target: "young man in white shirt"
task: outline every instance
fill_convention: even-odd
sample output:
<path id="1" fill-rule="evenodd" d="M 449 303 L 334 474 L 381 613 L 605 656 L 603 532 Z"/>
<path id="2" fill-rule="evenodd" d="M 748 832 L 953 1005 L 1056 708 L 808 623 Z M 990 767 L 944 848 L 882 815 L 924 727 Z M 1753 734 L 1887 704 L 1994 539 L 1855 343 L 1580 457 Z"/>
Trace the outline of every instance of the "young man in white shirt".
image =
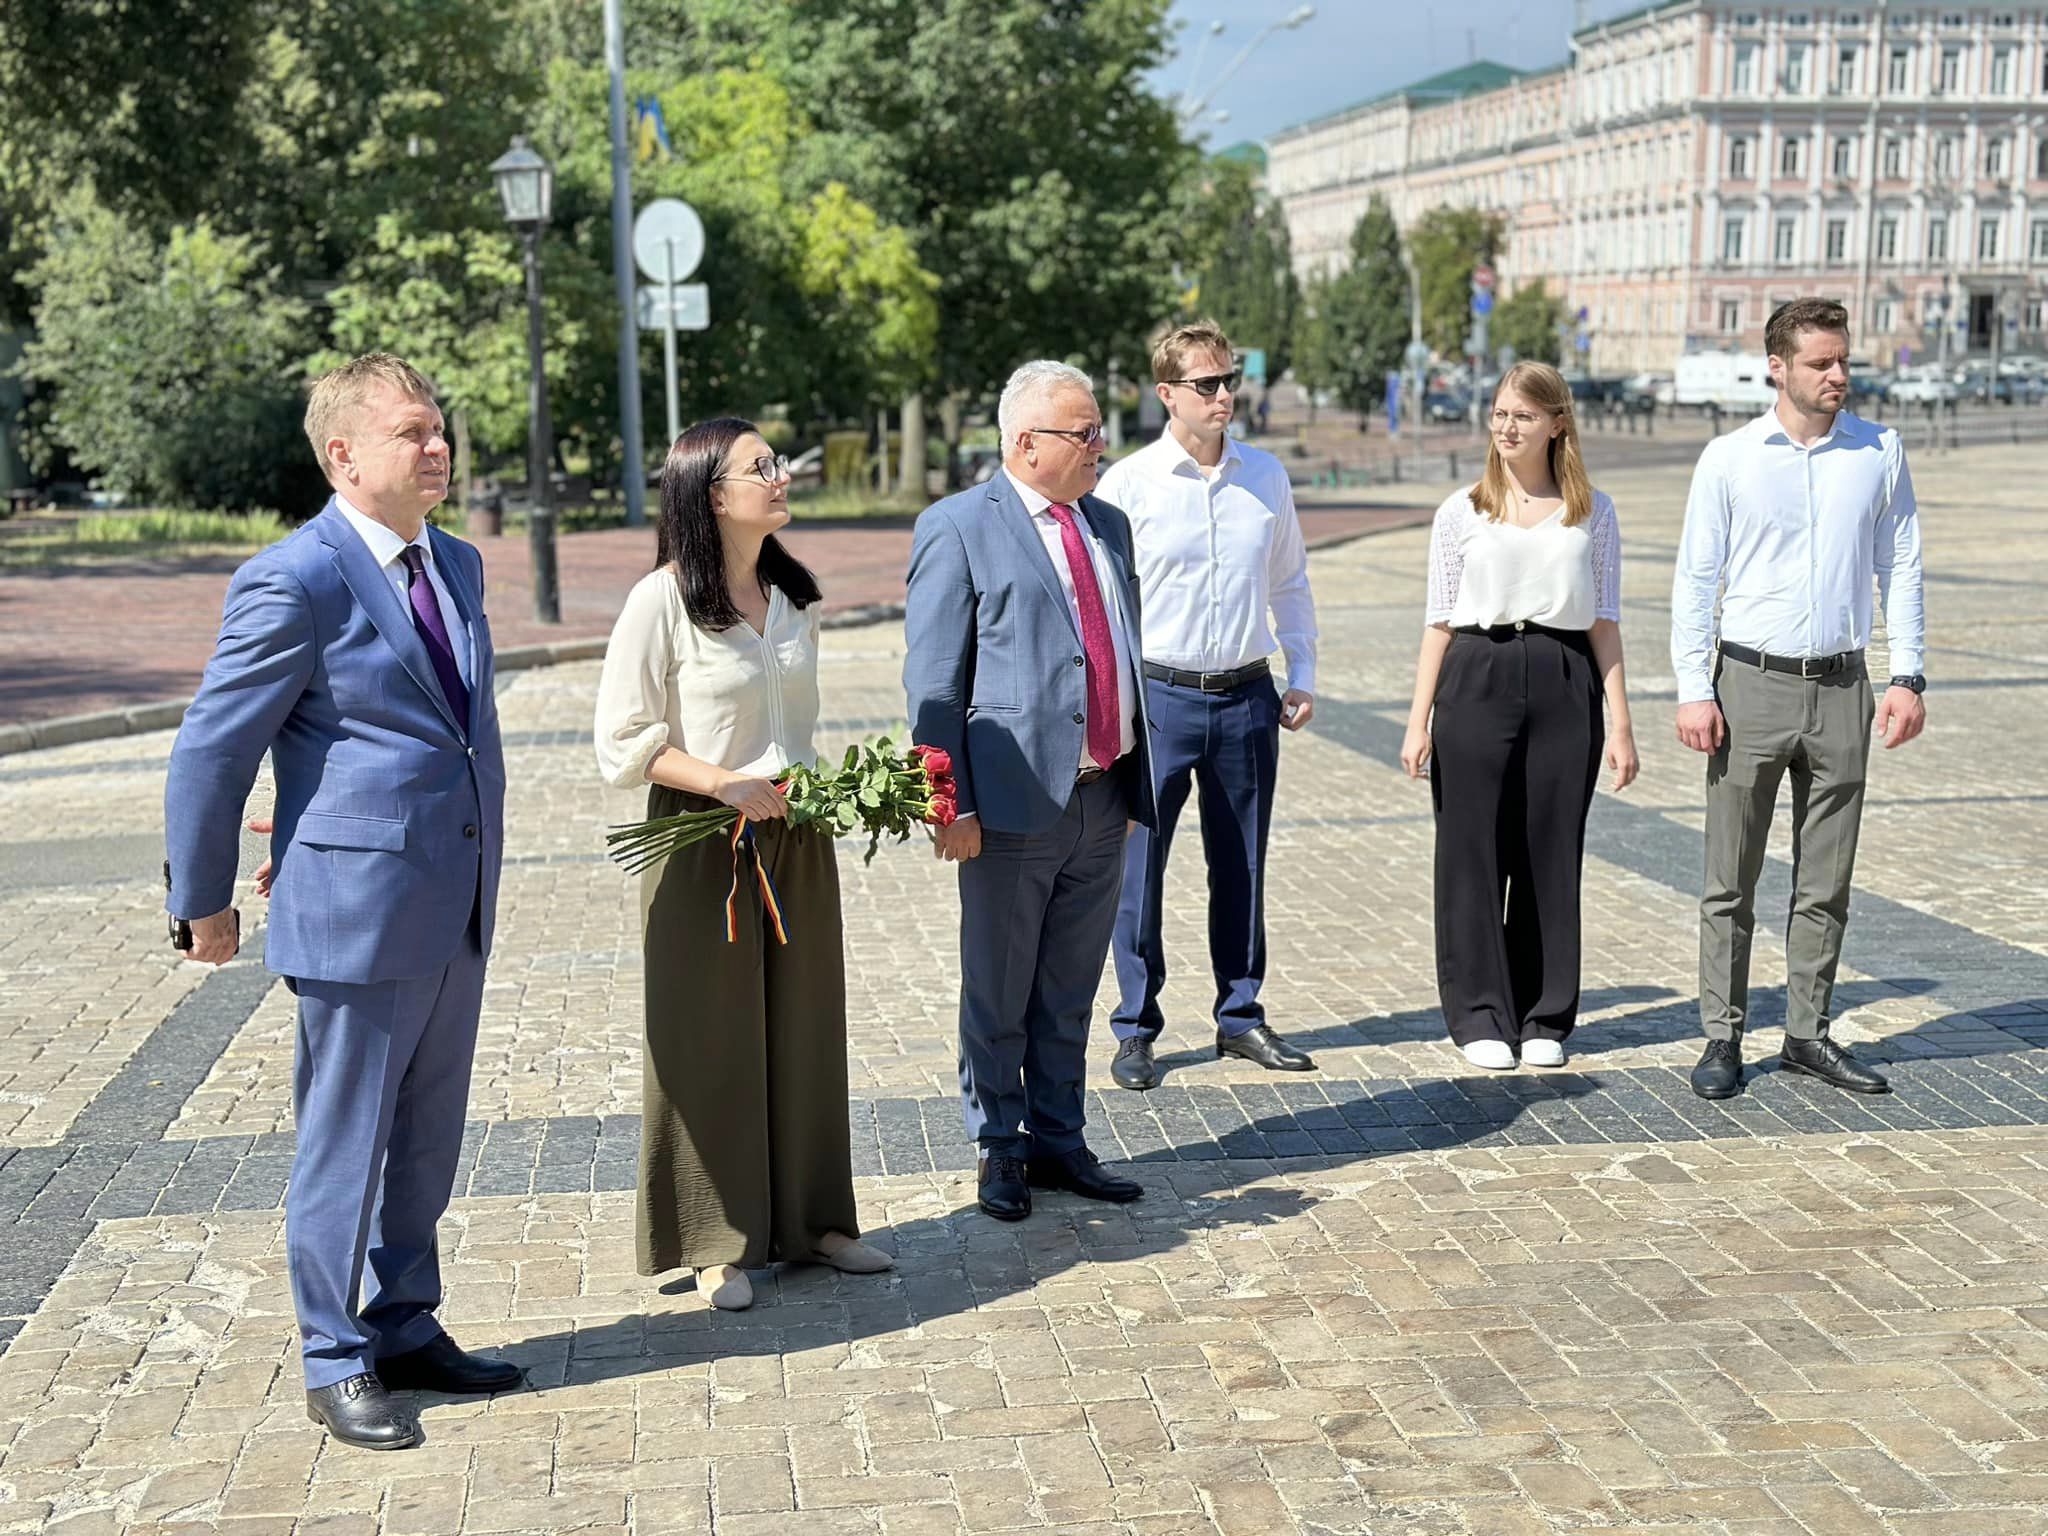
<path id="1" fill-rule="evenodd" d="M 1848 317 L 1840 303 L 1809 297 L 1778 307 L 1766 326 L 1766 348 L 1779 402 L 1761 418 L 1707 445 L 1693 479 L 1674 581 L 1671 654 L 1678 685 L 1677 736 L 1708 758 L 1705 880 L 1700 923 L 1700 1006 L 1707 1047 L 1690 1080 L 1700 1096 L 1718 1100 L 1739 1094 L 1755 891 L 1783 777 L 1792 777 L 1794 887 L 1787 931 L 1788 989 L 1783 1067 L 1858 1093 L 1888 1092 L 1887 1081 L 1827 1037 L 1831 998 L 1847 917 L 1873 721 L 1888 750 L 1915 739 L 1924 725 L 1921 546 L 1912 485 L 1899 435 L 1841 410 L 1848 389 Z M 1872 585 L 1884 598 L 1890 682 L 1875 700 L 1864 659 L 1872 627 Z M 1717 654 L 1714 605 L 1721 598 Z"/>
<path id="2" fill-rule="evenodd" d="M 1163 875 L 1178 815 L 1196 784 L 1210 889 L 1209 944 L 1215 987 L 1216 1050 L 1273 1070 L 1310 1071 L 1314 1062 L 1268 1027 L 1260 997 L 1266 962 L 1263 892 L 1280 729 L 1299 730 L 1312 718 L 1317 631 L 1302 536 L 1285 468 L 1275 456 L 1231 440 L 1228 431 L 1240 377 L 1229 341 L 1213 323 L 1199 322 L 1168 331 L 1153 349 L 1154 386 L 1170 420 L 1160 439 L 1111 467 L 1097 492 L 1130 518 L 1142 600 L 1143 660 L 1159 818 L 1157 830 L 1136 826 L 1129 839 L 1113 947 L 1120 996 L 1111 1021 L 1118 1045 L 1111 1073 L 1120 1086 L 1144 1091 L 1158 1084 L 1154 1045 L 1165 1024 L 1158 1000 L 1166 972 L 1161 923 Z M 1268 661 L 1276 636 L 1289 673 L 1285 695 L 1275 686 Z"/>

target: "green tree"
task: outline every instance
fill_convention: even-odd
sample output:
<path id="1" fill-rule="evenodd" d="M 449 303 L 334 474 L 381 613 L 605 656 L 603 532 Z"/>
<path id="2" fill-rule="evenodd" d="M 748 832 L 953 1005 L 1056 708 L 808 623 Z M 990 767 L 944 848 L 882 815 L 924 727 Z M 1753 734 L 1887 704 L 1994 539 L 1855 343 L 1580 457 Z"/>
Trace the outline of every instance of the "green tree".
<path id="1" fill-rule="evenodd" d="M 1204 259 L 1198 271 L 1195 311 L 1215 319 L 1237 346 L 1266 349 L 1268 377 L 1278 379 L 1293 363 L 1293 332 L 1302 289 L 1292 270 L 1289 232 L 1280 205 L 1258 192 L 1255 168 L 1242 160 L 1211 158 L 1192 181 L 1202 218 Z"/>
<path id="2" fill-rule="evenodd" d="M 1514 294 L 1498 303 L 1491 318 L 1489 341 L 1495 346 L 1512 346 L 1518 360 L 1542 361 L 1555 365 L 1561 360 L 1559 327 L 1567 321 L 1569 312 L 1563 300 L 1549 293 L 1545 282 L 1541 279 L 1518 288 Z"/>
<path id="3" fill-rule="evenodd" d="M 1471 330 L 1470 281 L 1475 266 L 1494 264 L 1503 241 L 1505 225 L 1501 216 L 1473 209 L 1443 206 L 1423 214 L 1409 231 L 1409 248 L 1418 273 L 1424 338 L 1438 354 L 1462 356 L 1465 339 Z"/>
<path id="4" fill-rule="evenodd" d="M 1321 370 L 1343 404 L 1355 410 L 1372 411 L 1383 397 L 1385 373 L 1398 369 L 1409 335 L 1406 274 L 1402 264 L 1399 231 L 1384 200 L 1375 195 L 1352 232 L 1348 266 L 1318 285 L 1316 301 L 1323 330 Z"/>
<path id="5" fill-rule="evenodd" d="M 49 250 L 27 276 L 38 297 L 38 333 L 23 355 L 24 376 L 54 389 L 38 456 L 59 445 L 78 466 L 130 494 L 182 504 L 244 510 L 260 507 L 299 517 L 318 505 L 321 482 L 299 429 L 304 405 L 295 384 L 310 341 L 308 306 L 280 290 L 275 271 L 264 269 L 256 241 L 216 233 L 205 221 L 173 231 L 161 246 L 139 238 L 128 222 L 78 193 L 63 205 Z"/>

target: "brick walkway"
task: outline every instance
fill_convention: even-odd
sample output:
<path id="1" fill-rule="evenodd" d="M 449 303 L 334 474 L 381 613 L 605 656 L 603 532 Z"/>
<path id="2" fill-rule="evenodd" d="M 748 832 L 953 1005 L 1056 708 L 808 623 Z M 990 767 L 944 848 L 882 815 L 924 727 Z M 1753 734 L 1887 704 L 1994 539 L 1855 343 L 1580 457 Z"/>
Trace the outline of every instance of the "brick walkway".
<path id="1" fill-rule="evenodd" d="M 1899 1091 L 1861 1100 L 1768 1069 L 1783 1017 L 1782 944 L 1759 932 L 1749 1092 L 1718 1106 L 1688 1093 L 1701 767 L 1672 741 L 1664 607 L 1686 471 L 1644 464 L 1599 476 L 1622 510 L 1624 607 L 1645 774 L 1626 796 L 1600 795 L 1589 830 L 1584 1015 L 1566 1071 L 1475 1074 L 1443 1040 L 1433 998 L 1428 797 L 1394 766 L 1421 604 L 1426 533 L 1402 529 L 1316 555 L 1325 687 L 1313 729 L 1287 741 L 1274 837 L 1270 1009 L 1321 1070 L 1280 1079 L 1206 1050 L 1200 866 L 1183 854 L 1169 872 L 1166 1085 L 1143 1097 L 1116 1091 L 1094 1052 L 1090 1136 L 1147 1190 L 1130 1208 L 1044 1195 L 1031 1222 L 1004 1228 L 976 1214 L 954 1090 L 955 907 L 948 873 L 920 849 L 845 850 L 852 1134 L 863 1222 L 900 1268 L 871 1280 L 801 1266 L 757 1273 L 757 1307 L 736 1317 L 633 1274 L 630 1203 L 643 1027 L 635 893 L 599 852 L 602 827 L 635 814 L 635 797 L 598 788 L 588 754 L 591 662 L 507 676 L 508 858 L 456 1200 L 444 1230 L 450 1328 L 527 1365 L 532 1389 L 483 1402 L 424 1401 L 427 1445 L 397 1457 L 338 1450 L 304 1422 L 280 1211 L 291 1154 L 291 998 L 252 963 L 211 972 L 173 962 L 156 911 L 165 732 L 0 758 L 0 1532 L 276 1533 L 1055 1533 L 1059 1536 L 2018 1536 L 2048 1529 L 2048 1009 L 2048 796 L 2039 786 L 2048 644 L 2029 455 L 2020 449 L 1916 463 L 1930 547 L 1930 732 L 1875 763 L 1835 1029 Z M 830 633 L 822 673 L 825 750 L 898 720 L 901 627 L 888 623 Z M 1783 911 L 1790 849 L 1771 848 L 1763 907 Z"/>
<path id="2" fill-rule="evenodd" d="M 139 561 L 0 575 L 0 724 L 23 723 L 189 696 L 212 649 L 225 591 L 239 558 L 217 557 L 180 562 L 173 567 Z M 558 542 L 561 624 L 547 627 L 532 619 L 530 550 L 522 534 L 482 540 L 494 637 L 500 648 L 607 636 L 630 586 L 654 565 L 654 531 L 622 529 L 566 535 Z M 900 603 L 911 538 L 909 523 L 895 520 L 862 526 L 822 522 L 797 526 L 787 541 L 817 571 L 825 589 L 828 614 Z M 1385 496 L 1304 492 L 1303 528 L 1313 544 L 1326 545 L 1426 517 L 1436 504 L 1396 489 Z"/>

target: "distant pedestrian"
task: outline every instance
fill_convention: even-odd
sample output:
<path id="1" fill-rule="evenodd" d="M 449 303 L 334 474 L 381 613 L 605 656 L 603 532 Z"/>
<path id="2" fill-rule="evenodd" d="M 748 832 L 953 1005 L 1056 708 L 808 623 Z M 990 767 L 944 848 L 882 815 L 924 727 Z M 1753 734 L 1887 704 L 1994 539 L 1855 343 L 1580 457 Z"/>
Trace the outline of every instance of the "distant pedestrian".
<path id="1" fill-rule="evenodd" d="M 1912 741 L 1924 728 L 1921 538 L 1911 480 L 1899 435 L 1841 409 L 1849 388 L 1847 311 L 1835 301 L 1806 297 L 1778 307 L 1765 328 L 1769 373 L 1780 395 L 1774 409 L 1705 447 L 1693 478 L 1673 585 L 1671 654 L 1678 690 L 1677 734 L 1685 745 L 1707 755 L 1706 872 L 1700 919 L 1700 1010 L 1708 1044 L 1690 1079 L 1700 1096 L 1719 1100 L 1739 1093 L 1756 891 L 1782 780 L 1791 777 L 1793 890 L 1786 935 L 1789 992 L 1781 1066 L 1863 1094 L 1888 1091 L 1887 1081 L 1828 1037 L 1833 989 L 1848 914 L 1873 720 L 1888 749 Z M 1890 665 L 1888 688 L 1874 701 L 1864 654 L 1872 635 L 1873 586 L 1883 596 Z"/>
<path id="2" fill-rule="evenodd" d="M 1635 780 L 1638 763 L 1625 684 L 1620 627 L 1620 541 L 1614 504 L 1587 479 L 1568 382 L 1550 365 L 1522 361 L 1505 372 L 1493 402 L 1489 448 L 1480 481 L 1443 502 L 1433 527 L 1426 622 L 1401 760 L 1411 778 L 1429 771 L 1435 818 L 1435 936 L 1441 1006 L 1449 1034 L 1475 1067 L 1561 1066 L 1580 1003 L 1582 867 L 1587 819 L 1603 756 L 1619 791 Z"/>
<path id="3" fill-rule="evenodd" d="M 1313 1060 L 1270 1028 L 1261 995 L 1267 962 L 1264 898 L 1281 729 L 1300 730 L 1312 718 L 1318 634 L 1304 543 L 1286 468 L 1276 457 L 1228 435 L 1240 375 L 1227 337 L 1211 322 L 1197 322 L 1168 331 L 1153 349 L 1154 388 L 1170 419 L 1160 438 L 1110 468 L 1098 493 L 1130 518 L 1143 604 L 1143 688 L 1154 729 L 1152 766 L 1159 806 L 1159 826 L 1132 830 L 1113 947 L 1120 997 L 1110 1019 L 1118 1042 L 1111 1075 L 1124 1088 L 1148 1090 L 1159 1081 L 1154 1048 L 1166 1025 L 1159 999 L 1167 974 L 1163 930 L 1164 874 L 1179 814 L 1196 787 L 1208 888 L 1207 928 L 1217 1055 L 1238 1057 L 1270 1070 L 1309 1071 Z M 1288 671 L 1284 696 L 1271 677 L 1276 634 Z"/>
<path id="4" fill-rule="evenodd" d="M 889 1269 L 890 1256 L 859 1240 L 848 1136 L 845 991 L 840 899 L 833 839 L 817 826 L 791 830 L 775 774 L 814 758 L 821 595 L 814 576 L 773 537 L 788 520 L 789 467 L 748 422 L 724 417 L 690 427 L 674 443 L 662 474 L 656 568 L 630 591 L 606 652 L 594 719 L 597 763 L 611 785 L 647 788 L 649 818 L 727 806 L 740 811 L 746 841 L 709 838 L 683 848 L 640 876 L 645 979 L 645 1050 L 636 1224 L 638 1270 L 648 1276 L 687 1266 L 714 1307 L 741 1311 L 754 1300 L 746 1268 L 776 1261 L 818 1262 L 855 1274 Z"/>

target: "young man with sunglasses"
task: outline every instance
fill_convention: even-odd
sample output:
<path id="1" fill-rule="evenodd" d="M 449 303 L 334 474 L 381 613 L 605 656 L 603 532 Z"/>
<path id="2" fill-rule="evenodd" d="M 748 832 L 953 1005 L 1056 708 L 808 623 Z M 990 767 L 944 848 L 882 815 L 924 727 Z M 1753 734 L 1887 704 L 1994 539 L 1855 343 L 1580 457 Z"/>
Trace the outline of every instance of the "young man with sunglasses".
<path id="1" fill-rule="evenodd" d="M 1280 729 L 1299 730 L 1312 718 L 1317 629 L 1303 540 L 1285 468 L 1275 456 L 1232 440 L 1228 432 L 1240 378 L 1227 336 L 1210 321 L 1169 330 L 1153 349 L 1154 386 L 1170 420 L 1160 439 L 1110 468 L 1099 493 L 1130 518 L 1142 599 L 1144 689 L 1151 719 L 1158 828 L 1137 828 L 1130 837 L 1113 945 L 1120 997 L 1111 1019 L 1118 1044 L 1111 1075 L 1122 1087 L 1147 1091 L 1160 1081 L 1153 1051 L 1165 1024 L 1159 1000 L 1166 973 L 1161 914 L 1164 870 L 1179 812 L 1196 785 L 1210 891 L 1208 929 L 1218 1056 L 1236 1056 L 1270 1070 L 1308 1071 L 1314 1062 L 1269 1027 L 1260 996 L 1266 965 L 1263 892 Z M 1287 691 L 1277 689 L 1268 663 L 1276 636 L 1287 666 Z"/>

